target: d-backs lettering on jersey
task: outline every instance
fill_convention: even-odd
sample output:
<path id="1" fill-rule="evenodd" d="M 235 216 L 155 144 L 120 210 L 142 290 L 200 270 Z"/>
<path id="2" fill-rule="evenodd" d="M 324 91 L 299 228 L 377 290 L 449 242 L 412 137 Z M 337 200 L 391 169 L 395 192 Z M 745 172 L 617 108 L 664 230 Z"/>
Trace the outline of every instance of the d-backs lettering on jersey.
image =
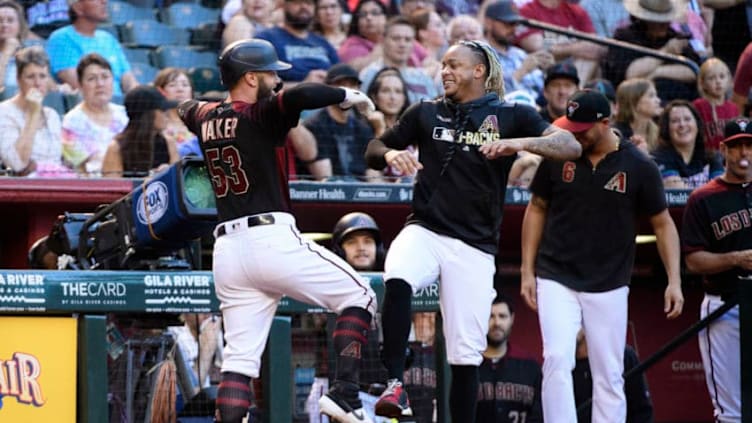
<path id="1" fill-rule="evenodd" d="M 289 211 L 290 207 L 285 163 L 280 158 L 279 150 L 284 144 L 287 133 L 298 121 L 300 113 L 284 113 L 280 95 L 274 95 L 252 104 L 237 101 L 230 103 L 188 101 L 178 105 L 178 111 L 189 130 L 199 135 L 200 144 L 217 200 L 217 208 L 220 222 L 249 215 L 272 211 Z"/>

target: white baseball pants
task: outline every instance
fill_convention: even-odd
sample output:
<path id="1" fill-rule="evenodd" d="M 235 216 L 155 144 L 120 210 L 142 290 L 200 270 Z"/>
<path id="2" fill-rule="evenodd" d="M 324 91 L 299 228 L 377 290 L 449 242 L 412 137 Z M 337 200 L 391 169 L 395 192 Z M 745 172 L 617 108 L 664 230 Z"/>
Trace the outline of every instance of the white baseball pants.
<path id="1" fill-rule="evenodd" d="M 220 301 L 223 318 L 226 344 L 223 354 L 222 372 L 231 371 L 255 378 L 259 376 L 260 361 L 279 300 L 284 295 L 305 303 L 314 304 L 338 313 L 348 307 L 362 307 L 373 314 L 376 309 L 376 297 L 368 281 L 363 278 L 343 260 L 327 249 L 302 237 L 295 225 L 295 218 L 287 213 L 270 213 L 274 218 L 275 224 L 247 227 L 247 217 L 222 223 L 227 234 L 217 237 L 213 254 L 213 271 L 216 294 Z"/>
<path id="2" fill-rule="evenodd" d="M 626 419 L 626 403 L 623 376 L 623 358 L 626 340 L 629 288 L 625 286 L 611 291 L 592 293 L 575 291 L 554 280 L 537 278 L 538 315 L 542 335 L 544 359 L 542 389 L 542 407 L 546 423 L 571 423 L 577 421 L 572 377 L 571 373 L 575 366 L 576 338 L 578 331 L 582 326 L 588 344 L 589 358 L 593 382 L 592 423 L 624 423 Z"/>

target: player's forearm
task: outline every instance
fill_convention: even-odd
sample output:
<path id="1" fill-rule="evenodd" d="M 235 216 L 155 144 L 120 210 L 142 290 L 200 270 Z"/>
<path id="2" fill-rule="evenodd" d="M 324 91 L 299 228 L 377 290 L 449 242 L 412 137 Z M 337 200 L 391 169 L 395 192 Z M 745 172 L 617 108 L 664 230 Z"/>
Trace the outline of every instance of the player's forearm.
<path id="1" fill-rule="evenodd" d="M 522 255 L 521 268 L 521 275 L 535 276 L 535 263 L 537 254 L 542 237 L 547 214 L 547 202 L 540 197 L 533 195 L 526 209 L 523 220 L 521 235 L 521 251 Z"/>
<path id="2" fill-rule="evenodd" d="M 701 274 L 715 274 L 730 270 L 738 266 L 739 261 L 738 257 L 741 251 L 722 253 L 714 253 L 706 251 L 697 251 L 686 256 L 685 260 L 688 270 L 694 273 Z"/>
<path id="3" fill-rule="evenodd" d="M 669 284 L 681 284 L 680 271 L 680 244 L 678 232 L 674 223 L 667 209 L 657 215 L 650 218 L 656 237 L 656 242 L 658 251 L 665 268 L 668 278 Z"/>
<path id="4" fill-rule="evenodd" d="M 564 160 L 572 160 L 581 156 L 582 148 L 580 144 L 570 132 L 566 131 L 550 126 L 541 137 L 524 138 L 520 140 L 524 150 L 544 157 L 549 159 L 561 161 Z"/>
<path id="5" fill-rule="evenodd" d="M 289 89 L 285 89 L 282 99 L 285 110 L 298 111 L 322 108 L 323 107 L 340 103 L 345 100 L 345 92 L 342 88 L 334 87 L 316 83 L 300 83 Z"/>
<path id="6" fill-rule="evenodd" d="M 369 168 L 379 170 L 384 169 L 387 165 L 385 155 L 390 149 L 379 139 L 377 138 L 370 141 L 365 152 L 365 160 Z"/>

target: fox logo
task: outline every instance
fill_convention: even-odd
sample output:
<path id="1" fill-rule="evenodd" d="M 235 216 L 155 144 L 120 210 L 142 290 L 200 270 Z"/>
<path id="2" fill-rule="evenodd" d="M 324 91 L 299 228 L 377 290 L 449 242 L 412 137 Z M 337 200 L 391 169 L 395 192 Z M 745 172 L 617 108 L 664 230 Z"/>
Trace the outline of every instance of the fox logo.
<path id="1" fill-rule="evenodd" d="M 627 177 L 626 172 L 617 172 L 604 186 L 604 190 L 615 191 L 623 194 L 626 192 L 627 182 Z"/>

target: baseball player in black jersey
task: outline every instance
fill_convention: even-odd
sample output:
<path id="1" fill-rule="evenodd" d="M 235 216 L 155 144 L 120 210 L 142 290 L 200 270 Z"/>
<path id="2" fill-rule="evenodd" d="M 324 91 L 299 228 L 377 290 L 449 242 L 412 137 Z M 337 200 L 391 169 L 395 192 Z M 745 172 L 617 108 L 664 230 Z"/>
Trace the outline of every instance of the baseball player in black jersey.
<path id="1" fill-rule="evenodd" d="M 542 376 L 540 367 L 537 361 L 527 354 L 512 347 L 508 341 L 514 321 L 514 307 L 507 298 L 500 294 L 494 299 L 489 320 L 489 330 L 487 336 L 488 346 L 483 355 L 484 357 L 479 369 L 480 375 L 480 385 L 478 393 L 478 403 L 475 423 L 539 423 L 543 421 L 540 397 Z"/>
<path id="2" fill-rule="evenodd" d="M 685 207 L 682 228 L 682 247 L 687 267 L 690 271 L 704 275 L 704 289 L 705 293 L 700 312 L 702 318 L 711 313 L 729 299 L 737 295 L 739 276 L 746 277 L 752 274 L 752 166 L 752 122 L 746 119 L 737 119 L 726 123 L 724 140 L 720 143 L 720 151 L 725 159 L 726 167 L 723 174 L 692 192 Z M 704 330 L 699 333 L 699 344 L 708 388 L 714 408 L 715 419 L 719 422 L 741 422 L 741 390 L 739 306 L 737 305 L 713 322 Z"/>
<path id="3" fill-rule="evenodd" d="M 376 406 L 376 414 L 393 417 L 410 413 L 409 402 L 401 384 L 410 325 L 410 305 L 412 293 L 438 280 L 448 360 L 451 366 L 450 412 L 453 422 L 469 422 L 474 420 L 478 381 L 478 369 L 486 343 L 486 335 L 491 302 L 495 295 L 492 284 L 501 218 L 508 173 L 518 151 L 524 150 L 556 159 L 572 159 L 579 156 L 581 148 L 572 135 L 543 121 L 534 109 L 526 105 L 503 102 L 502 70 L 494 51 L 484 42 L 464 41 L 449 48 L 443 57 L 441 74 L 445 93 L 443 98 L 414 104 L 402 115 L 397 124 L 369 143 L 366 155 L 370 168 L 381 169 L 389 165 L 406 174 L 416 174 L 411 212 L 406 225 L 391 244 L 385 263 L 385 296 L 383 312 L 384 349 L 383 358 L 391 380 Z M 418 146 L 419 159 L 405 149 L 410 145 Z"/>
<path id="4" fill-rule="evenodd" d="M 547 423 L 564 422 L 569 423 L 577 421 L 571 370 L 575 364 L 576 336 L 581 326 L 585 329 L 593 380 L 593 422 L 625 423 L 626 405 L 622 376 L 627 324 L 627 299 L 635 251 L 636 224 L 640 215 L 647 216 L 657 238 L 657 246 L 668 276 L 668 284 L 664 297 L 664 310 L 669 318 L 679 316 L 683 305 L 679 267 L 680 254 L 678 232 L 668 212 L 661 178 L 656 165 L 630 142 L 620 139 L 609 126 L 610 105 L 606 97 L 596 91 L 585 90 L 576 93 L 568 102 L 566 114 L 553 123 L 571 131 L 582 145 L 583 156 L 576 160 L 556 162 L 544 158 L 529 188 L 532 192 L 523 221 L 522 236 L 521 295 L 532 308 L 539 311 L 544 356 L 542 394 L 544 418 Z"/>
<path id="5" fill-rule="evenodd" d="M 359 91 L 316 84 L 300 84 L 288 90 L 276 92 L 282 86 L 277 71 L 291 68 L 289 64 L 279 61 L 273 46 L 268 41 L 249 39 L 229 44 L 220 55 L 219 64 L 222 80 L 230 94 L 223 102 L 211 103 L 189 100 L 178 106 L 180 116 L 190 130 L 198 135 L 216 198 L 219 222 L 214 231 L 213 273 L 216 291 L 223 315 L 226 344 L 217 401 L 217 419 L 224 423 L 241 421 L 251 403 L 250 380 L 259 376 L 260 360 L 278 302 L 283 295 L 311 304 L 316 304 L 339 313 L 333 337 L 337 359 L 336 378 L 330 391 L 320 398 L 320 407 L 322 412 L 341 422 L 368 422 L 357 395 L 361 352 L 376 304 L 373 290 L 345 261 L 328 250 L 302 237 L 291 214 L 284 156 L 280 155 L 287 132 L 298 123 L 300 111 L 339 103 L 343 107 L 358 105 L 373 108 L 369 99 Z"/>

